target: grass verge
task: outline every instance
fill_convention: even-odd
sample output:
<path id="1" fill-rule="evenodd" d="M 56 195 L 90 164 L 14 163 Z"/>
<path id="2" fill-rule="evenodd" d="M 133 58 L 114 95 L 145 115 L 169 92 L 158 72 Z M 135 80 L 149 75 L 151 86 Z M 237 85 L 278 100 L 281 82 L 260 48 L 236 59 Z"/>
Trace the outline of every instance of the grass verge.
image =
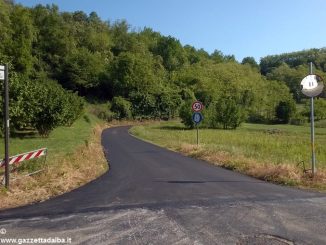
<path id="1" fill-rule="evenodd" d="M 32 166 L 38 162 L 26 162 L 26 167 L 20 171 L 11 174 L 10 191 L 6 190 L 4 187 L 0 187 L 0 207 L 1 209 L 14 207 L 45 200 L 57 195 L 62 194 L 78 187 L 96 178 L 108 170 L 108 166 L 101 144 L 101 131 L 108 126 L 92 115 L 87 114 L 75 122 L 71 127 L 61 127 L 54 130 L 51 134 L 49 138 L 41 138 L 36 135 L 26 138 L 13 138 L 10 143 L 11 147 L 11 155 L 43 147 L 48 147 L 48 154 L 46 162 L 42 167 L 43 171 L 38 174 L 32 176 L 28 176 L 28 172 L 34 170 Z"/>
<path id="2" fill-rule="evenodd" d="M 241 172 L 260 179 L 275 182 L 281 184 L 313 189 L 321 191 L 326 191 L 326 128 L 320 128 L 316 129 L 316 142 L 317 164 L 318 172 L 315 178 L 311 178 L 310 161 L 310 128 L 305 126 L 281 125 L 268 125 L 246 124 L 236 130 L 200 129 L 199 136 L 200 145 L 196 146 L 196 131 L 185 129 L 181 123 L 177 122 L 162 122 L 164 123 L 133 127 L 130 132 L 138 137 L 169 149 L 180 152 L 186 155 L 204 160 L 226 168 Z"/>

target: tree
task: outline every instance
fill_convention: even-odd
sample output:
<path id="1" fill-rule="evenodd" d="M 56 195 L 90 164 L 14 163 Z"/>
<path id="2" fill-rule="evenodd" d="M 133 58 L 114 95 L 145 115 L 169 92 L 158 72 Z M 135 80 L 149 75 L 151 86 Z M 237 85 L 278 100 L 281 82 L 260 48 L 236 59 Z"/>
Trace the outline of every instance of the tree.
<path id="1" fill-rule="evenodd" d="M 170 36 L 166 37 L 161 37 L 157 44 L 157 46 L 154 51 L 155 54 L 160 55 L 163 59 L 163 64 L 166 70 L 170 72 L 171 72 L 178 69 L 182 67 L 182 66 L 186 61 L 186 55 L 182 46 L 178 40 Z"/>
<path id="2" fill-rule="evenodd" d="M 245 111 L 240 104 L 239 104 L 234 96 L 229 96 L 222 98 L 223 97 L 220 98 L 215 102 L 210 105 L 210 109 L 214 112 L 211 114 L 212 118 L 211 117 L 209 121 L 210 121 L 212 126 L 216 128 L 216 125 L 220 125 L 225 129 L 236 129 L 241 123 L 245 121 L 247 115 L 246 115 Z"/>
<path id="3" fill-rule="evenodd" d="M 12 40 L 8 46 L 9 50 L 9 55 L 16 58 L 12 60 L 16 71 L 29 75 L 32 71 L 33 66 L 34 62 L 34 58 L 32 54 L 32 45 L 35 40 L 36 36 L 36 32 L 31 15 L 29 10 L 19 5 L 15 5 L 11 13 L 10 18 L 11 24 Z"/>
<path id="4" fill-rule="evenodd" d="M 295 114 L 296 110 L 295 103 L 292 101 L 280 101 L 277 107 L 276 108 L 276 117 L 279 123 L 289 123 L 292 116 Z"/>
<path id="5" fill-rule="evenodd" d="M 241 64 L 245 65 L 246 64 L 250 65 L 252 68 L 259 70 L 259 66 L 253 57 L 246 57 L 242 60 Z"/>

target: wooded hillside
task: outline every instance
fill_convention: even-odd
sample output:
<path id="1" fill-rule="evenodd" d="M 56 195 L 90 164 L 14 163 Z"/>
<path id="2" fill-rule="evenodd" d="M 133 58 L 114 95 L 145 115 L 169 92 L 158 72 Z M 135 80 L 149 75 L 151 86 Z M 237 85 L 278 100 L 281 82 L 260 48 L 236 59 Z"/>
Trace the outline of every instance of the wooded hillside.
<path id="1" fill-rule="evenodd" d="M 300 103 L 303 97 L 299 90 L 299 82 L 308 72 L 308 62 L 313 61 L 321 76 L 325 76 L 326 49 L 317 49 L 262 58 L 259 66 L 252 57 L 247 57 L 240 63 L 236 61 L 233 55 L 225 55 L 217 50 L 211 54 L 202 49 L 197 49 L 189 45 L 183 46 L 175 37 L 165 36 L 147 27 L 135 32 L 126 21 L 109 22 L 101 20 L 95 12 L 89 14 L 79 11 L 71 13 L 59 11 L 56 5 L 38 5 L 33 8 L 27 8 L 7 0 L 0 0 L 0 63 L 9 63 L 11 72 L 11 119 L 16 128 L 33 127 L 46 134 L 49 130 L 58 125 L 68 125 L 80 115 L 83 107 L 82 97 L 94 102 L 107 102 L 107 107 L 98 109 L 97 113 L 105 119 L 116 118 L 154 118 L 169 119 L 179 115 L 188 126 L 192 127 L 190 105 L 195 98 L 205 103 L 205 122 L 202 126 L 213 127 L 235 128 L 242 122 L 247 120 L 257 122 L 289 122 L 295 115 L 295 100 Z"/>

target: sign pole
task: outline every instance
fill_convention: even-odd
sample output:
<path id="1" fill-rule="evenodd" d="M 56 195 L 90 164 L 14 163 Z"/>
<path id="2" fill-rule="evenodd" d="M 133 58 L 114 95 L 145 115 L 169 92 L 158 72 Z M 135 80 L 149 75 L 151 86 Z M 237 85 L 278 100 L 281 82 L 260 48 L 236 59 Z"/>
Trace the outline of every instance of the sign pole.
<path id="1" fill-rule="evenodd" d="M 6 64 L 5 66 L 5 70 L 4 89 L 4 119 L 5 139 L 5 186 L 8 190 L 9 188 L 9 80 L 8 76 L 9 72 L 8 73 L 9 68 L 7 67 L 10 65 Z"/>
<path id="2" fill-rule="evenodd" d="M 314 99 L 313 95 L 310 99 L 310 108 L 311 114 L 310 112 L 311 130 L 311 142 L 312 160 L 312 176 L 314 177 L 316 173 L 316 163 L 315 146 L 315 140 L 314 123 Z M 309 72 L 311 76 L 313 73 L 312 61 L 311 63 L 310 61 L 310 68 Z"/>
<path id="3" fill-rule="evenodd" d="M 4 119 L 3 123 L 4 127 L 5 155 L 4 163 L 5 169 L 5 186 L 8 190 L 9 188 L 9 87 L 9 83 L 8 74 L 9 74 L 8 70 L 9 65 L 7 64 L 5 65 L 0 65 L 0 78 L 4 83 L 4 87 L 3 98 L 4 96 L 3 107 Z"/>
<path id="4" fill-rule="evenodd" d="M 195 124 L 196 128 L 196 139 L 197 147 L 199 144 L 199 133 L 198 124 L 203 120 L 203 116 L 200 112 L 202 111 L 204 107 L 202 103 L 199 101 L 194 101 L 192 105 L 192 111 L 194 112 L 192 116 L 192 119 Z"/>
<path id="5" fill-rule="evenodd" d="M 197 136 L 197 147 L 199 144 L 199 135 L 198 124 L 196 124 Z"/>

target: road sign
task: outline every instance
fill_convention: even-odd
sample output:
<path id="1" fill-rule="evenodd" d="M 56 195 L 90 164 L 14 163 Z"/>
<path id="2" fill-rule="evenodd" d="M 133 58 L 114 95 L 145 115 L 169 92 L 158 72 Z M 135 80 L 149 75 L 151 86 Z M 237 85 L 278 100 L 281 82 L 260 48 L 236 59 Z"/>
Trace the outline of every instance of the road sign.
<path id="1" fill-rule="evenodd" d="M 0 66 L 0 80 L 4 80 L 5 78 L 5 67 L 1 65 Z"/>
<path id="2" fill-rule="evenodd" d="M 303 94 L 309 97 L 314 97 L 319 95 L 323 90 L 324 86 L 321 77 L 317 75 L 312 75 L 314 74 L 306 76 L 301 82 L 302 90 L 302 92 Z"/>
<path id="3" fill-rule="evenodd" d="M 203 106 L 202 102 L 198 101 L 195 101 L 192 105 L 192 109 L 194 112 L 198 112 L 202 111 L 204 106 Z"/>
<path id="4" fill-rule="evenodd" d="M 203 116 L 200 112 L 197 112 L 193 113 L 192 119 L 194 123 L 195 122 L 197 124 L 198 124 L 203 120 Z"/>

